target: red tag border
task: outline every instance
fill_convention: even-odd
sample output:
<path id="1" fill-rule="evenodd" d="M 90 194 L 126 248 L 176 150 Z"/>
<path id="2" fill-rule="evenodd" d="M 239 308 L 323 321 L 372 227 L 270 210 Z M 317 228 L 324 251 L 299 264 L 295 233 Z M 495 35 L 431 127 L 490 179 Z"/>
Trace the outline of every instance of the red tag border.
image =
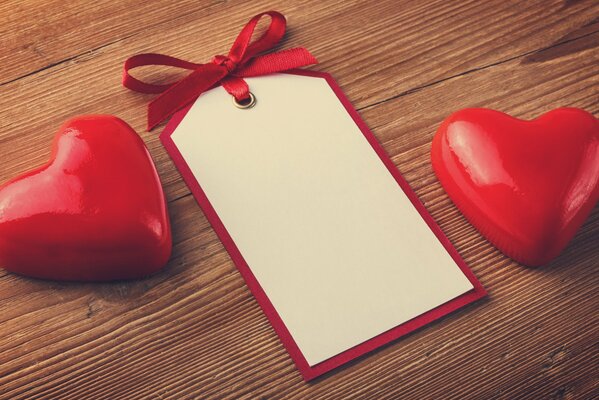
<path id="1" fill-rule="evenodd" d="M 485 296 L 487 292 L 477 279 L 413 191 L 382 147 L 329 73 L 304 70 L 293 70 L 284 73 L 321 78 L 325 79 L 381 160 L 435 235 L 473 286 L 472 290 L 347 350 L 320 363 L 310 366 L 285 325 L 249 267 L 176 146 L 171 136 L 191 107 L 193 103 L 173 115 L 160 136 L 161 141 L 201 208 L 228 252 L 237 268 L 305 380 L 309 381 L 419 328 Z"/>

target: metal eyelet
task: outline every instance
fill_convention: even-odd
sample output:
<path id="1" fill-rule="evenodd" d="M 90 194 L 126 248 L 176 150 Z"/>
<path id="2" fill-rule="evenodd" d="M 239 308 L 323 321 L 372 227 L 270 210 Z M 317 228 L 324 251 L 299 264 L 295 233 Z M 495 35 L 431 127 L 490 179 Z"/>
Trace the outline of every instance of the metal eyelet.
<path id="1" fill-rule="evenodd" d="M 243 102 L 238 102 L 236 98 L 232 95 L 232 100 L 235 106 L 240 109 L 248 109 L 253 107 L 256 103 L 256 98 L 253 94 L 253 93 L 249 92 L 249 98 L 242 101 Z"/>

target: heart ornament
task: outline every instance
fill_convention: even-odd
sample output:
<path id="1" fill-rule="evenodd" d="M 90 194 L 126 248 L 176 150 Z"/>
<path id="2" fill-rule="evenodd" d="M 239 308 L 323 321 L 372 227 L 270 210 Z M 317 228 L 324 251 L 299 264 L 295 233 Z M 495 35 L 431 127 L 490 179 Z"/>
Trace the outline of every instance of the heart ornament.
<path id="1" fill-rule="evenodd" d="M 488 109 L 465 109 L 454 113 L 444 120 L 433 139 L 431 153 L 433 169 L 449 196 L 464 215 L 485 237 L 504 253 L 522 264 L 533 266 L 545 265 L 562 251 L 591 212 L 599 198 L 599 122 L 591 113 L 575 108 L 559 108 L 530 121 L 521 120 L 500 112 Z"/>
<path id="2" fill-rule="evenodd" d="M 40 278 L 61 280 L 98 281 L 139 278 L 157 271 L 166 264 L 171 252 L 171 233 L 165 198 L 155 166 L 143 142 L 133 129 L 123 121 L 111 115 L 89 115 L 71 119 L 62 125 L 55 137 L 51 159 L 47 164 L 13 179 L 0 187 L 0 267 L 19 274 Z"/>

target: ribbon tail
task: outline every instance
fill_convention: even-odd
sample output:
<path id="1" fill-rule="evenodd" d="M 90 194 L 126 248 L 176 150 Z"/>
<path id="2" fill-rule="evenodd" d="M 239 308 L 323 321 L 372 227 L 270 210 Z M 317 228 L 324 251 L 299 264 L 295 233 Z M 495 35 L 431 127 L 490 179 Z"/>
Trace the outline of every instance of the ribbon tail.
<path id="1" fill-rule="evenodd" d="M 202 93 L 215 85 L 225 77 L 229 73 L 225 67 L 210 63 L 202 65 L 195 70 L 185 78 L 165 91 L 151 102 L 148 106 L 148 116 L 147 127 L 148 131 L 153 130 L 156 126 L 193 101 Z"/>
<path id="2" fill-rule="evenodd" d="M 317 59 L 305 48 L 293 48 L 291 49 L 283 50 L 275 53 L 271 53 L 255 57 L 241 68 L 235 71 L 235 75 L 241 77 L 250 77 L 263 75 L 271 73 L 279 72 L 311 65 L 318 63 Z"/>

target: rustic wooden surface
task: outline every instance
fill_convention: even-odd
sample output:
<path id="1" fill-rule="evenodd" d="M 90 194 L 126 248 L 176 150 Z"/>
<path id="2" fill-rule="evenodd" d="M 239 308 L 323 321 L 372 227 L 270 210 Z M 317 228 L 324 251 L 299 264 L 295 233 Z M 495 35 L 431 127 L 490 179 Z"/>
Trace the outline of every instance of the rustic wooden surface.
<path id="1" fill-rule="evenodd" d="M 539 269 L 524 268 L 492 248 L 458 213 L 434 176 L 428 159 L 431 137 L 442 119 L 456 109 L 473 106 L 492 107 L 528 119 L 559 106 L 576 106 L 599 115 L 599 2 L 593 0 L 469 1 L 212 1 L 122 1 L 2 0 L 0 8 L 0 182 L 46 161 L 55 129 L 65 118 L 84 113 L 111 113 L 125 119 L 141 134 L 154 158 L 166 189 L 174 232 L 174 253 L 166 270 L 147 279 L 128 283 L 94 284 L 67 284 L 25 279 L 0 270 L 0 398 L 5 399 L 189 399 L 193 398 L 304 399 L 587 399 L 599 397 L 599 298 L 597 294 L 599 255 L 599 211 L 597 207 L 566 251 L 550 265 Z M 145 106 L 152 96 L 129 92 L 119 85 L 123 59 L 139 52 L 160 52 L 200 62 L 226 51 L 245 22 L 257 12 L 275 8 L 288 16 L 289 30 L 282 47 L 307 46 L 322 63 L 312 68 L 332 73 L 399 168 L 489 292 L 488 297 L 309 384 L 304 382 L 154 133 L 145 133 Z M 157 81 L 175 77 L 172 71 L 141 71 Z"/>

